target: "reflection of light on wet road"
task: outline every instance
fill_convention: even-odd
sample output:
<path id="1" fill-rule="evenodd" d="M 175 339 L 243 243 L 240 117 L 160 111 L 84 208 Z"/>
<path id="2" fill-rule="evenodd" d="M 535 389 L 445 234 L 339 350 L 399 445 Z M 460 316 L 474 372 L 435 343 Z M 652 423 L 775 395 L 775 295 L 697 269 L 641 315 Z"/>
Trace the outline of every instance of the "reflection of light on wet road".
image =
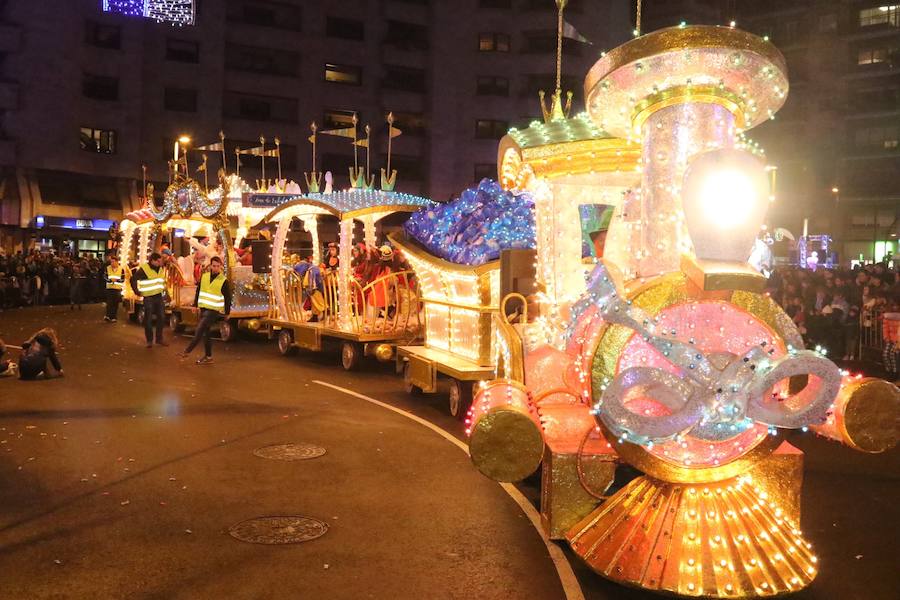
<path id="1" fill-rule="evenodd" d="M 171 392 L 167 392 L 160 397 L 159 413 L 164 416 L 171 417 L 181 415 L 181 402 L 180 397 L 177 393 Z"/>

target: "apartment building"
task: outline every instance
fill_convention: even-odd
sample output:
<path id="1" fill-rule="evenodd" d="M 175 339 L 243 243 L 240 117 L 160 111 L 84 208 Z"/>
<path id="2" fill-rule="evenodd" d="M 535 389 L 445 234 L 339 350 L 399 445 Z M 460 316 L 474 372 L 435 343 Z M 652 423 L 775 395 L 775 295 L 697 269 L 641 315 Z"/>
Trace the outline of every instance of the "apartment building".
<path id="1" fill-rule="evenodd" d="M 808 219 L 810 234 L 829 234 L 834 240 L 832 247 L 842 265 L 855 261 L 882 260 L 888 253 L 897 254 L 897 237 L 900 232 L 900 25 L 900 6 L 869 0 L 800 0 L 793 2 L 746 0 L 739 5 L 739 26 L 768 38 L 785 53 L 792 87 L 786 105 L 775 119 L 750 132 L 766 149 L 771 162 L 778 165 L 781 191 L 771 214 L 774 224 L 786 226 L 797 235 L 802 233 L 804 219 Z"/>
<path id="2" fill-rule="evenodd" d="M 393 140 L 392 167 L 399 169 L 398 189 L 444 201 L 482 177 L 496 174 L 496 141 L 512 126 L 539 118 L 538 89 L 552 90 L 555 70 L 556 10 L 554 0 L 193 0 L 193 25 L 180 26 L 139 16 L 142 0 L 71 0 L 64 2 L 0 0 L 0 228 L 10 245 L 53 236 L 69 240 L 102 238 L 109 223 L 140 204 L 143 165 L 158 194 L 166 187 L 166 161 L 172 158 L 174 140 L 187 134 L 195 145 L 218 141 L 218 131 L 225 131 L 227 169 L 236 169 L 234 149 L 258 146 L 261 135 L 270 149 L 279 137 L 283 175 L 299 181 L 311 165 L 308 125 L 315 120 L 320 129 L 347 127 L 355 111 L 360 121 L 360 138 L 367 123 L 372 128 L 372 171 L 385 165 L 386 113 L 392 110 L 403 135 Z M 627 40 L 631 30 L 629 0 L 570 0 L 565 19 L 593 44 L 564 40 L 563 87 L 574 91 L 579 106 L 583 76 L 601 52 Z M 345 186 L 354 151 L 347 138 L 319 136 L 317 169 L 334 171 L 337 186 Z M 242 156 L 241 175 L 251 183 L 262 175 L 259 156 Z M 220 154 L 209 153 L 210 184 L 221 162 Z M 266 158 L 266 177 L 275 177 L 277 162 Z M 200 166 L 200 155 L 191 154 L 192 167 Z M 122 14 L 133 4 L 138 15 Z M 365 163 L 365 150 L 359 149 L 358 161 Z M 183 10 L 186 1 L 171 2 Z"/>

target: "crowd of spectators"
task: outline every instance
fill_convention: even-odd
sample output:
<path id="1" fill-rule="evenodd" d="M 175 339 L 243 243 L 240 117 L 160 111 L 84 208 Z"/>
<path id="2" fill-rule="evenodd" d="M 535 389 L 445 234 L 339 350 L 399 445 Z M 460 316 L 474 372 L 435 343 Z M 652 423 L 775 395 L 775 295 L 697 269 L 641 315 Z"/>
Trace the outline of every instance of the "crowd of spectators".
<path id="1" fill-rule="evenodd" d="M 58 254 L 33 250 L 26 253 L 19 252 L 10 255 L 0 254 L 0 309 L 48 304 L 71 304 L 75 306 L 81 303 L 98 302 L 103 299 L 105 288 L 103 276 L 104 264 L 92 255 L 74 256 L 65 252 Z"/>
<path id="2" fill-rule="evenodd" d="M 900 312 L 900 269 L 892 268 L 886 262 L 848 270 L 819 268 L 814 270 L 789 267 L 776 269 L 770 278 L 769 286 L 772 297 L 782 306 L 798 327 L 808 347 L 820 346 L 827 349 L 829 357 L 838 360 L 859 360 L 860 335 L 881 335 L 880 321 L 884 314 Z"/>

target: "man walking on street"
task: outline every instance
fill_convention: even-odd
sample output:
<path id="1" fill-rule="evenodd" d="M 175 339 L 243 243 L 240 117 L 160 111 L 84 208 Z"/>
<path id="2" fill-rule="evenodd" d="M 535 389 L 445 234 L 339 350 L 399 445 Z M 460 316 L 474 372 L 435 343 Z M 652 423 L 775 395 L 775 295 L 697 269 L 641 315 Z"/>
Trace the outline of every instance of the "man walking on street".
<path id="1" fill-rule="evenodd" d="M 155 320 L 155 340 L 157 345 L 164 346 L 169 346 L 163 339 L 163 329 L 165 317 L 164 309 L 165 275 L 161 255 L 155 252 L 150 255 L 148 263 L 141 265 L 134 273 L 131 284 L 134 292 L 143 298 L 144 324 L 145 336 L 148 348 L 152 348 L 154 337 L 154 318 Z"/>
<path id="2" fill-rule="evenodd" d="M 106 313 L 104 320 L 108 322 L 117 322 L 117 313 L 123 287 L 123 270 L 116 256 L 110 256 L 110 263 L 106 269 Z"/>
<path id="3" fill-rule="evenodd" d="M 197 365 L 212 364 L 212 354 L 211 329 L 218 319 L 229 314 L 231 305 L 231 299 L 230 286 L 224 273 L 222 259 L 218 256 L 211 256 L 209 270 L 202 275 L 196 293 L 194 310 L 200 310 L 199 321 L 193 338 L 183 352 L 179 354 L 180 359 L 185 359 L 203 339 L 205 352 L 204 356 L 197 360 Z"/>

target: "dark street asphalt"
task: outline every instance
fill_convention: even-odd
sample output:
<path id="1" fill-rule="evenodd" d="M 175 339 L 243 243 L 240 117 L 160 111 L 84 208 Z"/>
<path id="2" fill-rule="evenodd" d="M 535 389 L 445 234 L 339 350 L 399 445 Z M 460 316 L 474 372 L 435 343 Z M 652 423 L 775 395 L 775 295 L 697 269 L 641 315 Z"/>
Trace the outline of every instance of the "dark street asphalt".
<path id="1" fill-rule="evenodd" d="M 383 407 L 312 382 L 318 380 L 345 387 L 417 415 L 458 437 L 463 427 L 444 413 L 444 397 L 409 398 L 389 366 L 369 364 L 358 374 L 341 371 L 335 354 L 284 358 L 262 337 L 215 345 L 216 365 L 206 368 L 176 361 L 175 354 L 187 338 L 177 338 L 170 348 L 144 349 L 141 329 L 126 322 L 103 324 L 101 306 L 87 306 L 81 313 L 58 307 L 0 312 L 0 337 L 15 345 L 43 325 L 57 326 L 65 348 L 61 357 L 67 376 L 62 380 L 31 382 L 0 378 L 0 599 L 93 598 L 512 599 L 558 599 L 567 598 L 550 554 L 526 514 L 499 485 L 479 475 L 459 448 L 423 425 Z M 812 587 L 795 598 L 894 600 L 900 583 L 900 455 L 865 456 L 808 434 L 791 439 L 806 452 L 803 527 L 821 557 L 822 572 Z M 279 546 L 251 544 L 232 539 L 227 528 L 248 518 L 275 515 L 306 515 L 329 523 L 328 533 L 312 542 Z M 328 453 L 314 460 L 287 462 L 262 459 L 251 454 L 255 448 L 288 441 L 322 445 Z M 612 585 L 589 572 L 567 552 L 587 599 L 624 599 L 656 597 Z M 537 499 L 536 483 L 519 486 L 528 499 Z"/>

